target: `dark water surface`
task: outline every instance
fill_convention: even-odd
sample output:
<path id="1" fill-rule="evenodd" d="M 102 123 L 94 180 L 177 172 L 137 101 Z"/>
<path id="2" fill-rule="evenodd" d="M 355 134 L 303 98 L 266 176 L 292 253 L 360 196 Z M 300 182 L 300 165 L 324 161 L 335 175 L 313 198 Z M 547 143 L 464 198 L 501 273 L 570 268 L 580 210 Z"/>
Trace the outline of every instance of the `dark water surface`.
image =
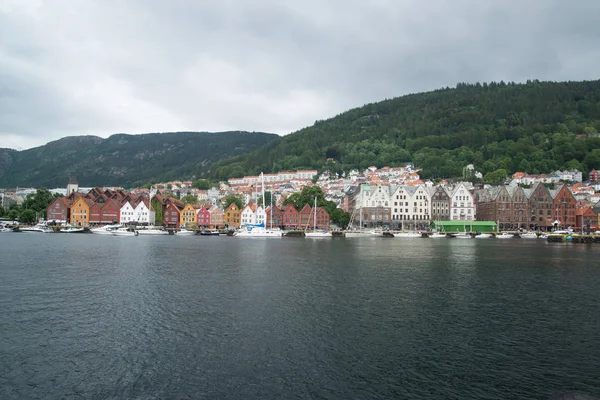
<path id="1" fill-rule="evenodd" d="M 537 240 L 357 239 L 248 239 L 221 237 L 109 237 L 88 235 L 30 234 L 0 233 L 0 399 L 64 398 L 209 399 L 547 399 L 552 393 L 577 390 L 600 396 L 600 246 L 552 244 Z"/>

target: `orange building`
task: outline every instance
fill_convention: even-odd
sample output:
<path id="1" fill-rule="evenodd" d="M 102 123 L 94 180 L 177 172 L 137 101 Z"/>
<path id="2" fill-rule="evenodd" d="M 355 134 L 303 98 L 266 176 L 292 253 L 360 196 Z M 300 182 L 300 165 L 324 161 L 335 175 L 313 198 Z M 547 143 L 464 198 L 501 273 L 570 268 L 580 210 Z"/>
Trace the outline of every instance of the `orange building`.
<path id="1" fill-rule="evenodd" d="M 193 204 L 188 204 L 181 210 L 180 217 L 180 225 L 188 226 L 197 225 L 198 223 L 197 217 L 197 213 L 202 207 L 201 205 Z"/>
<path id="2" fill-rule="evenodd" d="M 239 227 L 241 218 L 241 211 L 235 203 L 231 203 L 224 211 L 223 222 L 230 227 Z"/>
<path id="3" fill-rule="evenodd" d="M 70 224 L 74 226 L 89 227 L 90 222 L 90 208 L 94 203 L 92 200 L 86 197 L 78 197 L 73 203 L 70 208 Z"/>

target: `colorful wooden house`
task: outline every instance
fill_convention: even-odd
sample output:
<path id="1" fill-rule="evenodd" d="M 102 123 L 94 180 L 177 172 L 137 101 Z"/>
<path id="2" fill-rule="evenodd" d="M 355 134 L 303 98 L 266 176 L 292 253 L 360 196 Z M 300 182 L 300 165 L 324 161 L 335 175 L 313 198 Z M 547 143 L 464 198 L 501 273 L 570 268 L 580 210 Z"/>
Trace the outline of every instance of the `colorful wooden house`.
<path id="1" fill-rule="evenodd" d="M 94 203 L 92 200 L 86 197 L 79 197 L 72 205 L 70 208 L 70 224 L 76 226 L 89 227 L 90 212 L 90 208 Z"/>
<path id="2" fill-rule="evenodd" d="M 196 214 L 197 224 L 200 227 L 207 227 L 211 226 L 211 215 L 210 208 L 206 206 L 205 206 L 196 210 Z"/>
<path id="3" fill-rule="evenodd" d="M 307 204 L 300 210 L 299 215 L 299 222 L 301 229 L 305 229 L 314 227 L 313 226 L 313 211 L 311 207 Z"/>
<path id="4" fill-rule="evenodd" d="M 70 203 L 66 197 L 59 197 L 52 201 L 48 206 L 46 212 L 46 221 L 54 221 L 58 223 L 65 224 L 69 221 L 70 217 Z"/>
<path id="5" fill-rule="evenodd" d="M 281 227 L 282 225 L 282 209 L 276 206 L 272 206 L 274 207 L 267 207 L 266 212 L 266 226 L 271 227 Z"/>
<path id="6" fill-rule="evenodd" d="M 118 222 L 120 219 L 120 211 L 121 207 L 119 202 L 111 198 L 106 201 L 100 209 L 100 224 L 110 224 Z"/>
<path id="7" fill-rule="evenodd" d="M 181 215 L 181 211 L 183 208 L 176 204 L 171 203 L 166 206 L 164 214 L 163 226 L 164 225 L 169 228 L 179 228 L 180 224 Z"/>
<path id="8" fill-rule="evenodd" d="M 180 220 L 180 225 L 187 226 L 191 226 L 198 225 L 197 214 L 198 211 L 203 208 L 201 205 L 195 204 L 186 204 L 181 211 Z"/>
<path id="9" fill-rule="evenodd" d="M 556 219 L 554 224 L 559 228 L 565 229 L 569 227 L 576 227 L 575 212 L 577 202 L 571 191 L 566 185 L 563 185 L 555 190 L 550 191 L 553 199 L 553 207 L 555 211 L 555 217 Z"/>
<path id="10" fill-rule="evenodd" d="M 223 220 L 224 224 L 231 228 L 240 226 L 241 216 L 241 211 L 235 203 L 231 203 L 225 210 Z"/>
<path id="11" fill-rule="evenodd" d="M 324 229 L 329 229 L 330 225 L 330 216 L 326 209 L 323 207 L 317 207 L 316 212 L 316 222 L 317 228 Z"/>
<path id="12" fill-rule="evenodd" d="M 224 226 L 224 211 L 218 207 L 213 205 L 209 210 L 210 214 L 210 226 L 214 227 L 215 228 L 220 228 Z"/>
<path id="13" fill-rule="evenodd" d="M 299 226 L 299 213 L 293 205 L 283 206 L 282 215 L 282 224 L 285 229 L 297 229 Z"/>

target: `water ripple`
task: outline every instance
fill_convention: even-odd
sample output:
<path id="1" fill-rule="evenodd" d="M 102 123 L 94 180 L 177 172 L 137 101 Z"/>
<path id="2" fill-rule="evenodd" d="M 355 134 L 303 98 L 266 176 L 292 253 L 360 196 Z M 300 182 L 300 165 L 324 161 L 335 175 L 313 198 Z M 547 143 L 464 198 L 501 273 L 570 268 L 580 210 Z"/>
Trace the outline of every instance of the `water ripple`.
<path id="1" fill-rule="evenodd" d="M 0 399 L 66 398 L 197 399 L 308 399 L 545 399 L 555 392 L 578 391 L 600 394 L 600 319 L 598 315 L 600 272 L 597 261 L 600 249 L 592 246 L 566 246 L 535 242 L 388 240 L 237 240 L 233 238 L 192 238 L 183 241 L 173 237 L 102 238 L 92 235 L 3 235 L 0 245 Z"/>

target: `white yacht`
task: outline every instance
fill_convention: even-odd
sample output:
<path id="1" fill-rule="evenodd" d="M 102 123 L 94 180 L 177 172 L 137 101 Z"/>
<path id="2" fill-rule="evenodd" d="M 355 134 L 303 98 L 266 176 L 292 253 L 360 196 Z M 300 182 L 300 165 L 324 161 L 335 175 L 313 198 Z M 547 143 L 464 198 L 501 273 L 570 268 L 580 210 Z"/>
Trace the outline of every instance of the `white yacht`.
<path id="1" fill-rule="evenodd" d="M 372 237 L 377 235 L 377 233 L 373 230 L 359 230 L 345 231 L 344 236 L 348 238 L 363 237 Z"/>
<path id="2" fill-rule="evenodd" d="M 152 228 L 148 229 L 140 229 L 136 231 L 141 235 L 169 235 L 169 231 L 165 229 L 161 229 Z"/>
<path id="3" fill-rule="evenodd" d="M 476 237 L 474 238 L 479 239 L 487 239 L 492 238 L 492 234 L 486 233 L 480 233 L 474 236 Z"/>
<path id="4" fill-rule="evenodd" d="M 331 232 L 321 231 L 311 231 L 313 232 L 307 231 L 309 232 L 305 232 L 305 237 L 310 238 L 331 238 L 332 236 Z"/>
<path id="5" fill-rule="evenodd" d="M 435 232 L 428 235 L 429 238 L 445 238 L 448 236 L 444 233 L 440 232 Z"/>
<path id="6" fill-rule="evenodd" d="M 250 224 L 240 227 L 234 234 L 235 237 L 258 237 L 262 238 L 267 237 L 282 237 L 282 231 L 278 229 L 268 229 L 264 227 L 264 224 Z"/>
<path id="7" fill-rule="evenodd" d="M 121 227 L 121 228 L 111 230 L 111 235 L 116 236 L 138 236 L 138 231 L 132 228 Z"/>
<path id="8" fill-rule="evenodd" d="M 180 229 L 180 230 L 175 232 L 175 236 L 192 236 L 196 234 L 196 231 L 192 230 L 184 229 Z M 218 231 L 217 234 L 218 236 Z"/>
<path id="9" fill-rule="evenodd" d="M 122 227 L 122 225 L 120 224 L 111 224 L 113 225 L 108 225 L 101 227 L 90 229 L 90 232 L 95 234 L 104 235 L 112 235 L 112 232 Z"/>
<path id="10" fill-rule="evenodd" d="M 396 238 L 421 238 L 422 236 L 422 234 L 418 232 L 412 231 L 410 232 L 393 232 L 393 237 Z"/>
<path id="11" fill-rule="evenodd" d="M 0 233 L 5 232 L 11 232 L 14 230 L 5 225 L 0 224 Z"/>
<path id="12" fill-rule="evenodd" d="M 76 227 L 71 225 L 67 225 L 67 226 L 59 231 L 61 233 L 81 233 L 85 232 L 85 229 L 82 227 Z"/>
<path id="13" fill-rule="evenodd" d="M 41 222 L 32 227 L 26 227 L 20 228 L 21 233 L 22 232 L 28 232 L 47 233 L 53 233 L 54 231 L 53 229 L 48 226 L 45 222 Z"/>

